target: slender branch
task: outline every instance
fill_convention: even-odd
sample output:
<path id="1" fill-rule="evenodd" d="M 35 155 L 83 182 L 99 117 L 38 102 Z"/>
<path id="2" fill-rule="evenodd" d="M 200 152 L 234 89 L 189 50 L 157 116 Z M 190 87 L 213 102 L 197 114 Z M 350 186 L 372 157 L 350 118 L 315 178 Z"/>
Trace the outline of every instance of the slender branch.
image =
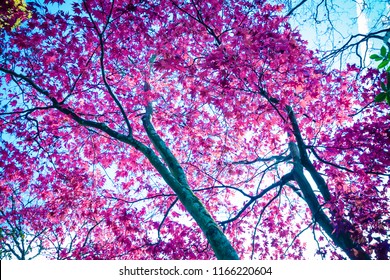
<path id="1" fill-rule="evenodd" d="M 252 164 L 258 162 L 266 162 L 275 160 L 278 163 L 280 163 L 291 159 L 291 157 L 290 155 L 284 156 L 278 155 L 280 156 L 272 156 L 267 158 L 263 158 L 259 157 L 253 160 L 244 160 L 233 162 L 231 163 L 234 164 L 245 164 L 247 165 Z"/>
<path id="2" fill-rule="evenodd" d="M 65 106 L 50 95 L 50 93 L 46 90 L 37 85 L 32 79 L 24 75 L 15 72 L 6 68 L 0 67 L 0 71 L 10 74 L 23 80 L 38 92 L 42 94 L 48 98 L 52 103 L 52 107 L 56 109 L 64 114 L 68 116 L 79 124 L 83 126 L 97 129 L 104 132 L 113 138 L 130 145 L 143 154 L 144 154 L 164 179 L 167 184 L 171 186 L 179 184 L 180 183 L 176 180 L 154 152 L 153 150 L 135 139 L 130 135 L 125 135 L 118 132 L 110 128 L 104 123 L 92 121 L 81 117 L 72 110 Z"/>
<path id="3" fill-rule="evenodd" d="M 230 223 L 238 219 L 247 208 L 251 206 L 254 202 L 262 197 L 270 191 L 275 188 L 280 186 L 281 187 L 291 180 L 293 180 L 293 174 L 291 173 L 287 173 L 289 174 L 284 175 L 279 181 L 273 184 L 261 191 L 258 195 L 251 197 L 251 198 L 242 208 L 234 217 L 224 221 L 220 222 L 220 225 L 224 225 L 228 223 Z"/>
<path id="4" fill-rule="evenodd" d="M 48 228 L 45 228 L 41 231 L 40 231 L 36 234 L 34 236 L 30 241 L 28 244 L 26 251 L 28 252 L 28 251 L 32 250 L 33 246 L 32 247 L 33 242 L 41 236 L 47 229 Z M 28 259 L 32 259 L 39 255 L 42 249 L 40 248 L 39 252 L 32 257 Z M 39 239 L 40 243 L 42 243 L 41 239 L 40 241 Z"/>
<path id="5" fill-rule="evenodd" d="M 332 166 L 339 169 L 344 170 L 351 173 L 355 173 L 356 172 L 350 169 L 339 165 L 328 161 L 321 158 L 315 150 L 314 147 L 311 147 L 310 149 L 315 157 L 321 162 Z M 368 171 L 364 171 L 368 174 L 371 174 L 383 176 L 390 176 L 390 174 L 378 172 Z"/>
<path id="6" fill-rule="evenodd" d="M 200 11 L 196 6 L 194 2 L 192 0 L 191 2 L 195 9 L 197 13 L 197 15 L 196 17 L 192 15 L 184 9 L 179 6 L 178 4 L 173 1 L 171 1 L 174 6 L 184 13 L 188 15 L 188 16 L 196 21 L 205 27 L 206 31 L 215 39 L 218 46 L 222 44 L 221 40 L 220 40 L 219 36 L 217 36 L 212 28 L 205 23 L 203 19 Z"/>
<path id="7" fill-rule="evenodd" d="M 105 219 L 101 219 L 101 220 L 91 227 L 88 231 L 83 244 L 82 247 L 85 247 L 87 243 L 91 233 L 92 233 L 93 229 L 94 229 Z"/>
<path id="8" fill-rule="evenodd" d="M 31 113 L 35 111 L 42 110 L 46 110 L 55 108 L 52 106 L 46 106 L 44 107 L 36 107 L 29 109 L 28 109 L 21 111 L 10 112 L 0 113 L 0 116 L 7 115 L 19 115 L 26 114 L 26 115 Z"/>
<path id="9" fill-rule="evenodd" d="M 339 48 L 335 50 L 330 52 L 330 53 L 323 57 L 324 62 L 325 61 L 335 57 L 339 54 L 345 51 L 350 48 L 357 47 L 362 43 L 367 41 L 372 38 L 383 40 L 384 36 L 381 36 L 378 34 L 390 32 L 390 28 L 386 29 L 384 29 L 374 32 L 372 32 L 368 34 L 357 34 L 353 35 L 346 41 L 344 45 Z M 350 43 L 355 39 L 360 37 L 362 37 L 361 39 L 354 43 Z"/>
<path id="10" fill-rule="evenodd" d="M 206 188 L 198 189 L 194 190 L 194 192 L 205 191 L 211 190 L 216 188 L 223 189 L 232 189 L 240 193 L 244 196 L 250 198 L 250 199 L 254 197 L 246 193 L 241 189 L 236 187 L 225 185 L 221 185 L 219 186 L 214 186 Z"/>
<path id="11" fill-rule="evenodd" d="M 158 230 L 158 239 L 161 240 L 161 236 L 160 233 L 162 226 L 168 215 L 170 211 L 175 205 L 178 201 L 180 199 L 176 198 L 175 199 L 168 208 L 162 220 L 159 225 Z"/>
<path id="12" fill-rule="evenodd" d="M 307 2 L 307 0 L 303 0 L 299 3 L 289 11 L 286 15 L 286 17 L 287 17 L 291 16 L 294 12 L 296 10 L 302 5 L 306 2 Z"/>
<path id="13" fill-rule="evenodd" d="M 254 251 L 255 240 L 256 232 L 262 218 L 262 217 L 269 205 L 280 196 L 282 190 L 282 186 L 281 186 L 277 194 L 270 200 L 267 203 L 263 208 L 260 214 L 257 222 L 255 228 L 252 239 L 252 250 L 251 259 L 253 259 Z"/>
<path id="14" fill-rule="evenodd" d="M 100 55 L 100 65 L 103 82 L 107 90 L 119 109 L 123 117 L 127 127 L 128 131 L 128 136 L 132 136 L 132 128 L 130 124 L 130 122 L 121 103 L 113 91 L 107 80 L 106 75 L 105 65 L 104 63 L 105 51 L 105 47 L 103 37 L 107 27 L 108 27 L 110 17 L 111 17 L 113 6 L 111 6 L 111 9 L 109 14 L 107 18 L 107 21 L 102 32 L 100 32 L 87 6 L 84 1 L 84 5 L 87 11 L 89 17 L 97 33 L 99 39 L 100 49 L 101 50 Z"/>
<path id="15" fill-rule="evenodd" d="M 104 198 L 109 199 L 111 199 L 124 202 L 130 204 L 134 204 L 139 202 L 143 202 L 148 200 L 152 200 L 159 197 L 165 197 L 176 196 L 176 194 L 157 194 L 159 195 L 149 196 L 151 197 L 146 197 L 130 201 L 125 199 L 112 196 L 104 196 Z"/>
<path id="16" fill-rule="evenodd" d="M 22 260 L 23 259 L 22 256 L 19 255 L 9 244 L 4 242 L 3 244 L 9 249 L 5 249 L 6 252 L 11 252 L 18 260 Z"/>
<path id="17" fill-rule="evenodd" d="M 313 224 L 313 222 L 311 222 L 308 226 L 301 230 L 298 234 L 294 236 L 293 241 L 292 239 L 289 246 L 288 244 L 288 246 L 284 252 L 283 255 L 286 255 L 289 248 L 290 249 L 291 247 L 300 235 L 310 228 Z"/>

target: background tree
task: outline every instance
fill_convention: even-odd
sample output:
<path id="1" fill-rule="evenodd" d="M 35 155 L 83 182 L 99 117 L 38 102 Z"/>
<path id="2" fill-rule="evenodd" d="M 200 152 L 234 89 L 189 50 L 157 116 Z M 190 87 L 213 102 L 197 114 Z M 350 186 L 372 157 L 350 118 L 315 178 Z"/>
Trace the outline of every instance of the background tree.
<path id="1" fill-rule="evenodd" d="M 0 124 L 3 140 L 1 148 L 1 250 L 16 257 L 27 256 L 14 249 L 22 239 L 42 255 L 60 259 L 208 259 L 212 258 L 301 259 L 306 246 L 300 239 L 301 233 L 309 228 L 318 244 L 318 253 L 328 258 L 379 259 L 389 258 L 388 232 L 389 118 L 382 111 L 387 107 L 365 108 L 366 100 L 373 100 L 380 88 L 377 76 L 370 72 L 361 80 L 354 79 L 358 69 L 352 66 L 345 70 L 328 70 L 295 30 L 290 28 L 281 6 L 255 1 L 128 1 L 86 1 L 72 3 L 71 12 L 54 12 L 36 2 L 30 4 L 34 14 L 20 29 L 2 31 L 0 70 L 2 77 Z M 362 120 L 352 117 L 360 114 Z"/>
<path id="2" fill-rule="evenodd" d="M 389 46 L 390 30 L 389 21 L 390 9 L 390 4 L 388 0 L 369 0 L 347 1 L 317 0 L 277 0 L 274 2 L 284 4 L 284 11 L 286 15 L 290 17 L 290 21 L 293 26 L 297 26 L 302 30 L 308 30 L 304 33 L 305 39 L 309 41 L 310 45 L 320 51 L 320 55 L 323 61 L 336 67 L 344 68 L 347 63 L 354 63 L 363 68 L 369 66 L 370 62 L 369 57 L 374 49 L 378 49 L 384 44 Z"/>

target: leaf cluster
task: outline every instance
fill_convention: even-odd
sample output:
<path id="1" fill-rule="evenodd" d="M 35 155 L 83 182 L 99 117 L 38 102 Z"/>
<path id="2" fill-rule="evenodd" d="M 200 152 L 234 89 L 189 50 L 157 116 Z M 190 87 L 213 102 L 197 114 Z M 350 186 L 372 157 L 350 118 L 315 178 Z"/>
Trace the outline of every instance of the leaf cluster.
<path id="1" fill-rule="evenodd" d="M 390 66 L 388 66 L 388 65 L 390 61 L 390 53 L 385 46 L 382 46 L 379 54 L 374 54 L 370 56 L 370 58 L 378 62 L 380 62 L 377 68 L 379 69 L 383 69 L 386 67 L 388 67 L 384 70 L 387 72 L 387 83 L 381 82 L 381 87 L 383 91 L 376 96 L 375 99 L 376 102 L 381 102 L 385 101 L 386 103 L 390 105 Z"/>

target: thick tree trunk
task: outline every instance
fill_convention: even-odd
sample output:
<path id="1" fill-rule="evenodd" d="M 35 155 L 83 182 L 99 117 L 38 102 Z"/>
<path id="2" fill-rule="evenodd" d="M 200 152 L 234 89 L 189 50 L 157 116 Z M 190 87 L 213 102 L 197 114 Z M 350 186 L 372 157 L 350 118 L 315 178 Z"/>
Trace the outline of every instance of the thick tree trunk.
<path id="1" fill-rule="evenodd" d="M 309 182 L 304 174 L 304 166 L 308 170 L 321 193 L 326 201 L 330 201 L 330 193 L 325 181 L 312 164 L 306 152 L 306 148 L 303 141 L 295 116 L 291 107 L 287 106 L 288 115 L 293 127 L 293 132 L 298 144 L 298 145 L 293 142 L 288 143 L 293 160 L 294 166 L 292 171 L 294 178 L 302 192 L 305 200 L 310 208 L 313 218 L 324 230 L 337 246 L 345 252 L 350 259 L 360 259 L 367 260 L 371 259 L 370 255 L 358 244 L 354 242 L 349 232 L 346 230 L 339 228 L 337 230 L 323 210 Z M 348 220 L 340 221 L 353 227 L 353 226 Z"/>
<path id="2" fill-rule="evenodd" d="M 142 119 L 143 125 L 153 145 L 159 153 L 169 170 L 164 166 L 160 160 L 151 149 L 139 145 L 140 143 L 133 145 L 145 155 L 162 176 L 165 181 L 177 195 L 181 202 L 197 223 L 205 235 L 217 258 L 223 260 L 238 260 L 239 258 L 237 253 L 223 232 L 202 203 L 192 191 L 188 183 L 185 173 L 180 164 L 161 138 L 155 130 L 150 120 L 150 117 L 152 113 L 152 106 L 149 104 Z"/>

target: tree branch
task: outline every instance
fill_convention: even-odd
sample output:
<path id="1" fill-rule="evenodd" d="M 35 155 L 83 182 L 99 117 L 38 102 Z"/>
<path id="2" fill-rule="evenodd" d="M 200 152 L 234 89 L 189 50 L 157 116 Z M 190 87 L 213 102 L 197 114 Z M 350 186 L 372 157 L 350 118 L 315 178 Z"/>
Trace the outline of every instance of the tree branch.
<path id="1" fill-rule="evenodd" d="M 121 103 L 113 91 L 107 80 L 105 70 L 104 58 L 105 52 L 103 36 L 109 23 L 109 20 L 111 16 L 114 2 L 112 3 L 109 15 L 108 15 L 106 24 L 102 32 L 100 32 L 92 17 L 92 16 L 87 6 L 84 1 L 84 5 L 92 23 L 93 23 L 94 28 L 96 31 L 99 39 L 100 49 L 101 50 L 100 55 L 100 65 L 103 82 L 107 90 L 112 98 L 119 109 L 123 117 L 127 127 L 128 131 L 128 136 L 132 136 L 132 128 L 131 126 L 128 118 Z"/>
<path id="2" fill-rule="evenodd" d="M 271 190 L 275 188 L 280 186 L 281 187 L 291 180 L 293 180 L 293 175 L 291 172 L 282 177 L 279 181 L 273 184 L 261 191 L 258 195 L 254 196 L 251 197 L 251 198 L 243 207 L 233 218 L 220 222 L 219 224 L 223 226 L 224 225 L 228 223 L 232 222 L 238 219 L 245 210 L 257 200 L 264 196 L 266 194 Z"/>
<path id="3" fill-rule="evenodd" d="M 151 148 L 133 138 L 132 135 L 124 135 L 108 127 L 106 124 L 84 119 L 70 109 L 59 103 L 48 91 L 41 88 L 29 78 L 23 75 L 15 73 L 14 71 L 0 67 L 0 71 L 22 78 L 26 82 L 40 93 L 46 96 L 53 103 L 53 107 L 68 116 L 82 126 L 95 128 L 104 132 L 114 138 L 122 142 L 130 145 L 145 155 L 164 180 L 172 189 L 177 195 L 181 202 L 197 223 L 202 230 L 213 249 L 218 259 L 239 259 L 238 254 L 213 218 L 199 199 L 192 191 L 188 184 L 183 170 L 173 155 L 154 129 L 150 121 L 152 110 L 151 104 L 146 108 L 146 112 L 142 118 L 145 130 L 153 143 L 162 156 L 166 157 L 168 166 L 175 172 L 171 173 L 160 159 Z"/>
<path id="4" fill-rule="evenodd" d="M 303 0 L 299 3 L 289 11 L 286 15 L 286 17 L 287 17 L 291 16 L 294 12 L 296 10 L 302 5 L 306 2 L 307 2 L 307 0 Z"/>
<path id="5" fill-rule="evenodd" d="M 164 215 L 164 216 L 159 225 L 158 230 L 158 237 L 159 241 L 161 240 L 161 236 L 160 233 L 162 226 L 168 215 L 170 211 L 175 205 L 179 199 L 177 198 L 175 198 L 175 199 L 168 208 L 165 214 Z"/>
<path id="6" fill-rule="evenodd" d="M 298 184 L 309 207 L 312 214 L 313 218 L 333 241 L 338 246 L 352 259 L 371 259 L 369 254 L 366 253 L 361 246 L 353 241 L 349 232 L 342 228 L 336 228 L 328 217 L 324 212 L 319 202 L 303 172 L 303 167 L 299 153 L 295 143 L 291 142 L 289 144 L 294 162 L 294 166 L 292 171 L 295 180 Z M 349 222 L 343 219 L 341 222 L 352 226 Z"/>

